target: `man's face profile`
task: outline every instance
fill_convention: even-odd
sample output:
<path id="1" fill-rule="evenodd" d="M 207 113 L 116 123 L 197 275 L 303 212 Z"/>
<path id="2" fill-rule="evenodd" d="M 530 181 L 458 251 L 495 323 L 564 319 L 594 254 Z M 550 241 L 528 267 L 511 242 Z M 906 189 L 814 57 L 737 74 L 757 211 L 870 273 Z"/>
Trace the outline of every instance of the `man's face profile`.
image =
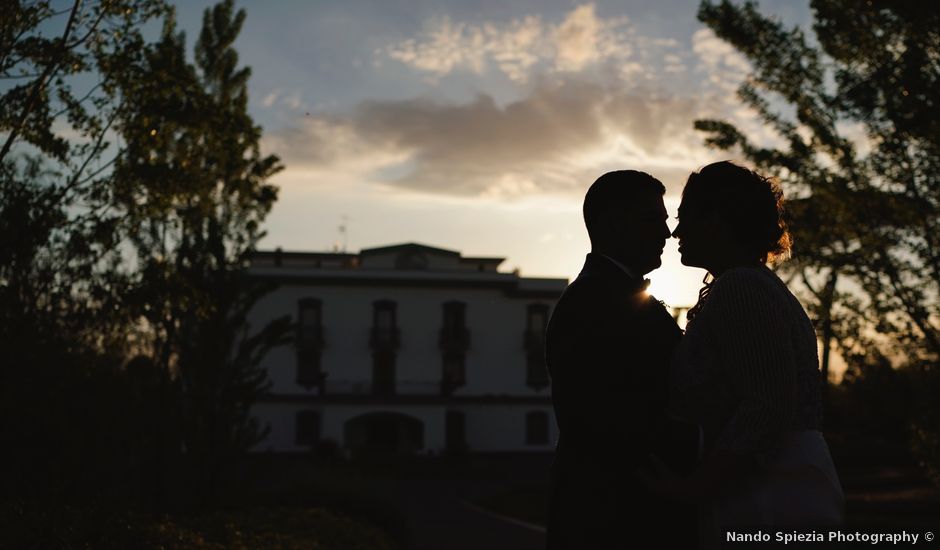
<path id="1" fill-rule="evenodd" d="M 621 222 L 622 231 L 621 240 L 624 244 L 623 250 L 624 258 L 629 266 L 640 271 L 645 274 L 661 266 L 661 257 L 666 241 L 670 235 L 670 231 L 666 223 L 668 216 L 662 196 L 651 194 L 642 194 L 636 198 L 636 202 L 625 209 L 622 215 Z"/>

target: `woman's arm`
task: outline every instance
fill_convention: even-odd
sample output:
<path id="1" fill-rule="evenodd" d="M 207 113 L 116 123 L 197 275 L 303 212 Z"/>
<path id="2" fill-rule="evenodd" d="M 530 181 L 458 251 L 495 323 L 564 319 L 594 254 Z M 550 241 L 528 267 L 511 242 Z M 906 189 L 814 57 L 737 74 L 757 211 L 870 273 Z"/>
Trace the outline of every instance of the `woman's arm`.
<path id="1" fill-rule="evenodd" d="M 708 456 L 705 460 L 690 476 L 683 478 L 678 475 L 653 454 L 648 457 L 648 467 L 637 470 L 634 475 L 648 490 L 664 499 L 692 503 L 705 501 L 716 495 L 733 487 L 744 479 L 757 466 L 753 456 L 725 450 L 721 450 Z"/>
<path id="2" fill-rule="evenodd" d="M 742 481 L 758 464 L 760 455 L 772 445 L 775 440 L 791 426 L 797 404 L 796 367 L 785 316 L 787 312 L 782 303 L 777 303 L 773 288 L 759 278 L 765 275 L 758 271 L 743 270 L 722 275 L 709 295 L 707 336 L 712 355 L 735 400 L 733 413 L 714 442 L 705 460 L 689 477 L 681 478 L 654 457 L 651 467 L 638 473 L 638 477 L 653 491 L 665 497 L 685 501 L 700 501 Z"/>

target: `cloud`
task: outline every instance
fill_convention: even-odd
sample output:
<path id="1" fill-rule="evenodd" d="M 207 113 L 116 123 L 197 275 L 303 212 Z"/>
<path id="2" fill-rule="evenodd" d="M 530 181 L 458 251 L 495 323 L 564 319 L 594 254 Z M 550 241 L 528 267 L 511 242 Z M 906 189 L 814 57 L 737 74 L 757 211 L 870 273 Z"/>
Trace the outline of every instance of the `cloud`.
<path id="1" fill-rule="evenodd" d="M 264 97 L 262 101 L 262 105 L 267 108 L 272 107 L 277 100 L 281 92 L 278 88 Z"/>
<path id="2" fill-rule="evenodd" d="M 488 54 L 497 68 L 512 80 L 518 82 L 525 82 L 528 78 L 530 69 L 537 64 L 545 54 L 542 32 L 543 28 L 540 18 L 532 16 L 512 21 L 505 29 L 500 29 L 490 23 L 483 26 L 484 35 L 489 37 L 485 48 L 479 51 Z"/>
<path id="3" fill-rule="evenodd" d="M 545 23 L 539 16 L 528 16 L 505 22 L 488 22 L 478 25 L 455 23 L 446 17 L 429 20 L 418 38 L 411 38 L 375 51 L 376 55 L 388 57 L 429 75 L 435 79 L 456 71 L 466 71 L 476 74 L 484 74 L 491 65 L 515 82 L 526 82 L 534 73 L 548 71 L 563 73 L 578 72 L 605 63 L 622 63 L 629 59 L 635 50 L 629 39 L 634 33 L 626 17 L 602 19 L 597 14 L 594 4 L 582 4 L 570 11 L 559 24 Z"/>
<path id="4" fill-rule="evenodd" d="M 692 50 L 700 58 L 698 68 L 709 75 L 709 82 L 726 92 L 734 92 L 747 75 L 751 72 L 752 68 L 748 60 L 732 46 L 715 35 L 711 29 L 704 28 L 695 32 L 692 37 Z"/>
<path id="5" fill-rule="evenodd" d="M 363 102 L 345 116 L 306 116 L 296 127 L 267 134 L 264 148 L 281 156 L 289 169 L 300 169 L 327 179 L 332 172 L 393 188 L 462 196 L 515 197 L 544 192 L 566 192 L 583 188 L 606 170 L 629 167 L 649 171 L 674 187 L 708 155 L 691 126 L 699 107 L 697 99 L 668 96 L 639 95 L 621 88 L 575 79 L 539 82 L 528 97 L 502 106 L 485 93 L 466 103 L 451 103 L 425 98 L 391 101 Z"/>
<path id="6" fill-rule="evenodd" d="M 684 64 L 681 56 L 674 54 L 666 54 L 664 57 L 664 62 L 666 63 L 664 70 L 669 73 L 677 73 L 682 72 L 686 70 L 686 66 Z"/>
<path id="7" fill-rule="evenodd" d="M 437 75 L 443 75 L 459 68 L 465 68 L 478 73 L 482 71 L 484 66 L 482 46 L 484 32 L 478 27 L 473 27 L 463 24 L 454 24 L 446 17 L 426 22 L 423 41 L 408 39 L 387 49 L 388 56 L 414 68 Z"/>
<path id="8" fill-rule="evenodd" d="M 267 108 L 271 108 L 276 105 L 283 106 L 295 111 L 303 110 L 309 108 L 303 100 L 301 92 L 297 90 L 288 93 L 279 88 L 273 90 L 264 97 L 261 102 L 263 107 Z"/>
<path id="9" fill-rule="evenodd" d="M 300 118 L 293 127 L 265 134 L 264 148 L 281 156 L 290 172 L 303 173 L 310 185 L 341 182 L 392 192 L 406 191 L 461 197 L 513 198 L 548 193 L 580 193 L 604 171 L 627 168 L 645 170 L 662 179 L 670 193 L 677 194 L 690 171 L 728 154 L 705 149 L 702 135 L 693 130 L 693 120 L 706 117 L 729 119 L 750 128 L 758 122 L 729 94 L 751 69 L 745 58 L 705 28 L 694 33 L 686 45 L 674 39 L 639 35 L 626 18 L 600 18 L 593 3 L 578 5 L 554 23 L 532 15 L 503 22 L 463 23 L 445 17 L 426 21 L 420 35 L 375 51 L 377 60 L 393 58 L 435 80 L 459 71 L 482 75 L 495 69 L 517 84 L 515 100 L 503 104 L 487 92 L 462 102 L 424 96 L 406 99 L 364 101 L 343 112 L 318 112 Z M 269 103 L 289 104 L 292 95 L 275 89 Z"/>
<path id="10" fill-rule="evenodd" d="M 569 13 L 563 22 L 554 30 L 555 60 L 555 67 L 561 71 L 579 71 L 602 58 L 602 49 L 607 45 L 602 43 L 603 37 L 604 25 L 598 18 L 593 4 L 587 4 L 578 7 Z M 615 53 L 612 48 L 603 54 Z"/>

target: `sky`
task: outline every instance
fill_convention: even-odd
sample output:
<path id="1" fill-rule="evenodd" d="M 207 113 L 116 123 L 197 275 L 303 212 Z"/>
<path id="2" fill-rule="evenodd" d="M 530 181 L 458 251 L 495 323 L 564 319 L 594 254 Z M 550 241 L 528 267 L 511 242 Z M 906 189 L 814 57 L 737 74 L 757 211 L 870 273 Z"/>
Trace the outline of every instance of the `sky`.
<path id="1" fill-rule="evenodd" d="M 575 278 L 590 247 L 580 211 L 584 193 L 596 178 L 608 170 L 633 169 L 648 171 L 666 184 L 666 208 L 675 216 L 683 183 L 691 170 L 732 155 L 707 149 L 692 123 L 699 117 L 731 120 L 759 141 L 771 139 L 733 93 L 750 68 L 746 60 L 696 20 L 697 1 L 445 1 L 361 0 L 310 2 L 266 2 L 241 0 L 248 17 L 236 45 L 242 64 L 251 67 L 249 112 L 263 128 L 262 150 L 279 156 L 286 168 L 271 180 L 280 188 L 279 199 L 268 218 L 262 247 L 299 251 L 350 250 L 414 241 L 471 255 L 506 257 L 503 270 L 519 269 L 523 276 Z M 681 266 L 674 240 L 667 245 L 661 268 L 650 274 L 652 294 L 674 307 L 694 304 L 704 271 Z M 759 8 L 793 25 L 807 26 L 811 15 L 804 1 L 762 1 Z M 191 49 L 201 23 L 202 11 L 213 2 L 179 1 L 176 10 Z"/>

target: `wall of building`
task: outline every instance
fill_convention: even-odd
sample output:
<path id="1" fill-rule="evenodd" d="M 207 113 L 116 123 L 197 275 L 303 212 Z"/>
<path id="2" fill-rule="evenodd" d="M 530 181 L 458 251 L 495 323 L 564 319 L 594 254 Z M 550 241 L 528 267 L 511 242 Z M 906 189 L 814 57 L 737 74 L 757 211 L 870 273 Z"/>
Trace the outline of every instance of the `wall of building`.
<path id="1" fill-rule="evenodd" d="M 310 450 L 310 446 L 296 444 L 297 413 L 306 410 L 318 411 L 320 418 L 320 440 L 333 440 L 341 447 L 346 447 L 345 432 L 346 423 L 361 415 L 379 412 L 405 414 L 418 420 L 423 424 L 424 444 L 420 454 L 439 454 L 446 451 L 446 415 L 448 411 L 461 411 L 465 416 L 466 450 L 470 452 L 547 452 L 554 448 L 558 433 L 553 420 L 551 406 L 546 404 L 508 404 L 494 403 L 453 405 L 439 404 L 418 405 L 412 404 L 387 404 L 380 406 L 361 404 L 281 403 L 260 403 L 255 410 L 257 419 L 270 426 L 271 430 L 267 439 L 256 447 L 255 451 L 302 452 Z M 531 444 L 526 442 L 526 414 L 534 411 L 545 412 L 549 417 L 548 441 L 544 444 Z"/>
<path id="2" fill-rule="evenodd" d="M 529 304 L 545 304 L 550 310 L 566 281 L 555 279 L 523 279 L 514 274 L 494 271 L 501 259 L 461 259 L 458 253 L 421 249 L 429 253 L 425 270 L 393 269 L 396 257 L 379 250 L 360 257 L 346 254 L 331 264 L 330 254 L 285 254 L 282 259 L 265 252 L 264 261 L 253 268 L 254 275 L 279 281 L 281 287 L 260 299 L 248 317 L 253 331 L 273 319 L 287 315 L 297 322 L 299 301 L 310 297 L 320 301 L 323 344 L 319 369 L 326 375 L 323 387 L 304 387 L 297 382 L 297 348 L 292 344 L 272 349 L 262 361 L 272 384 L 269 398 L 255 407 L 254 415 L 272 430 L 266 440 L 256 447 L 257 451 L 298 452 L 310 449 L 308 445 L 297 445 L 297 413 L 306 409 L 319 412 L 319 436 L 346 448 L 346 423 L 366 413 L 402 414 L 420 421 L 424 433 L 420 453 L 439 453 L 445 451 L 447 411 L 458 411 L 464 414 L 466 445 L 470 452 L 550 451 L 557 435 L 547 387 L 538 389 L 527 386 L 527 357 L 525 337 Z M 400 344 L 396 352 L 394 396 L 372 397 L 373 351 L 370 342 L 375 301 L 395 301 Z M 465 323 L 471 341 L 465 356 L 465 384 L 446 396 L 441 395 L 442 355 L 439 339 L 444 320 L 443 304 L 454 300 L 465 303 Z M 526 441 L 526 413 L 541 411 L 549 415 L 548 440 L 534 444 Z M 485 269 L 460 264 L 472 260 L 481 262 Z"/>
<path id="3" fill-rule="evenodd" d="M 261 326 L 263 319 L 272 319 L 289 312 L 296 321 L 298 301 L 305 297 L 321 299 L 324 346 L 321 357 L 321 368 L 326 374 L 326 393 L 370 393 L 373 362 L 369 339 L 373 316 L 373 301 L 391 300 L 397 303 L 397 322 L 401 338 L 396 361 L 397 394 L 438 394 L 440 390 L 442 352 L 438 340 L 443 321 L 443 303 L 453 300 L 466 302 L 466 324 L 470 334 L 470 346 L 466 354 L 466 385 L 456 390 L 455 395 L 547 395 L 547 389 L 536 390 L 526 385 L 526 352 L 524 346 L 524 333 L 527 321 L 527 305 L 534 303 L 552 304 L 550 300 L 510 298 L 498 289 L 467 289 L 285 285 L 261 300 L 251 316 L 252 326 Z M 276 394 L 317 393 L 316 389 L 306 389 L 296 383 L 296 352 L 293 344 L 272 349 L 263 362 L 273 383 L 271 392 Z"/>

